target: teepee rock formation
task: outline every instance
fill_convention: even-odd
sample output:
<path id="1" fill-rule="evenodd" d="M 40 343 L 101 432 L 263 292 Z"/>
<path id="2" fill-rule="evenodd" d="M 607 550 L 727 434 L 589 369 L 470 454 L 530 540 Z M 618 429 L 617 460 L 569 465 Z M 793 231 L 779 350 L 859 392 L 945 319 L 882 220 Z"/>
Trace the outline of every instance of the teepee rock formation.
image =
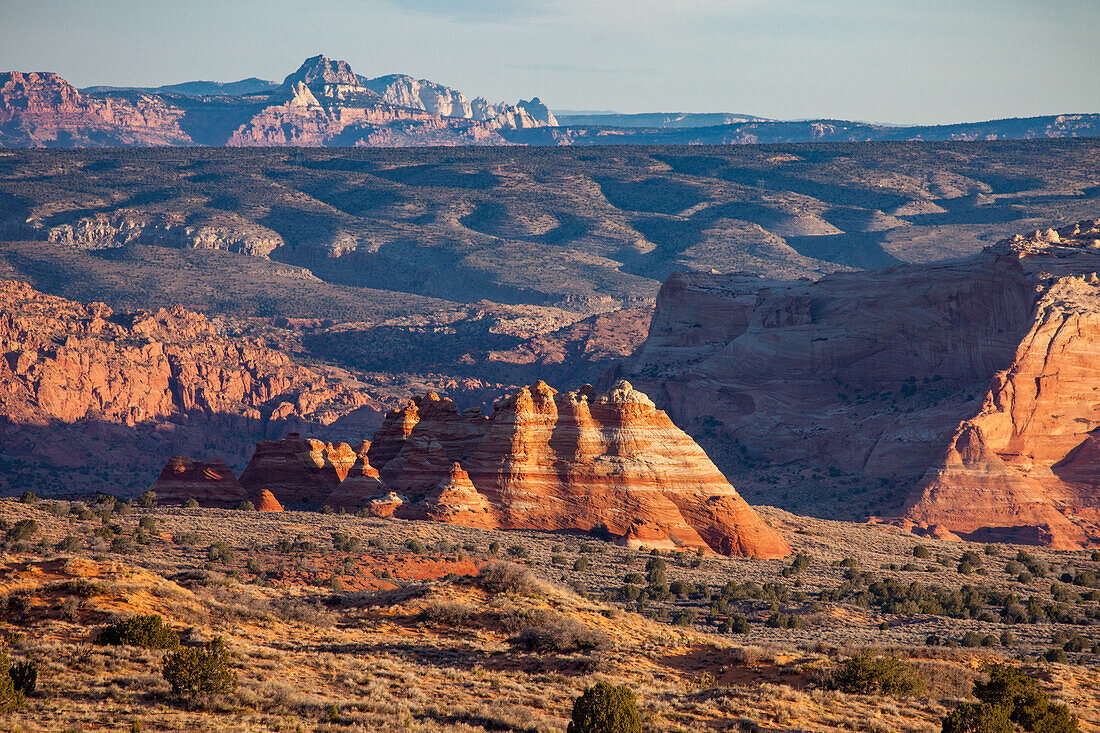
<path id="1" fill-rule="evenodd" d="M 332 493 L 355 461 L 354 450 L 342 443 L 335 446 L 315 440 L 302 439 L 298 433 L 292 432 L 284 440 L 260 441 L 252 458 L 240 476 L 240 483 L 250 494 L 268 489 L 282 505 L 321 505 Z"/>
<path id="2" fill-rule="evenodd" d="M 425 501 L 426 506 L 425 513 L 427 518 L 448 523 L 489 529 L 497 526 L 495 513 L 488 499 L 475 488 L 468 475 L 457 461 L 451 464 L 449 475 L 428 495 Z"/>
<path id="3" fill-rule="evenodd" d="M 430 394 L 413 401 L 404 410 L 390 411 L 372 446 L 376 456 L 394 455 L 379 471 L 384 483 L 410 499 L 395 510 L 395 516 L 425 517 L 475 526 L 526 529 L 604 530 L 630 544 L 664 548 L 707 548 L 726 555 L 780 558 L 791 551 L 785 541 L 759 518 L 718 471 L 705 453 L 643 394 L 624 381 L 599 396 L 591 386 L 561 394 L 540 381 L 498 404 L 488 420 L 471 410 L 460 414 L 451 402 Z"/>
<path id="4" fill-rule="evenodd" d="M 230 467 L 222 461 L 200 461 L 181 456 L 172 456 L 151 488 L 161 503 L 177 504 L 193 498 L 204 506 L 227 507 L 235 506 L 248 498 L 248 494 L 234 475 Z"/>
<path id="5" fill-rule="evenodd" d="M 253 500 L 254 507 L 257 511 L 268 512 L 280 512 L 284 509 L 273 494 L 268 490 L 265 489 L 258 492 Z"/>

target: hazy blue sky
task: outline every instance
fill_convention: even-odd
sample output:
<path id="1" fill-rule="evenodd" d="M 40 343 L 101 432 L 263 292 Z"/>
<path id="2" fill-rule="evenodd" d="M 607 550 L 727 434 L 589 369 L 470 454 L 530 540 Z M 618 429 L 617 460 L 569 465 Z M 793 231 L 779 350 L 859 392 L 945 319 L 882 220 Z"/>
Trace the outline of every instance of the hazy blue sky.
<path id="1" fill-rule="evenodd" d="M 1070 112 L 1100 112 L 1100 0 L 571 0 L 262 0 L 235 2 L 228 0 L 0 0 L 0 70 L 54 70 L 75 84 L 156 85 L 196 79 L 227 81 L 252 76 L 280 80 L 308 56 L 320 53 L 349 61 L 358 73 L 373 76 L 396 71 L 429 78 L 496 101 L 538 95 L 552 108 L 640 111 L 730 111 L 782 118 L 828 117 L 893 122 L 946 122 Z"/>

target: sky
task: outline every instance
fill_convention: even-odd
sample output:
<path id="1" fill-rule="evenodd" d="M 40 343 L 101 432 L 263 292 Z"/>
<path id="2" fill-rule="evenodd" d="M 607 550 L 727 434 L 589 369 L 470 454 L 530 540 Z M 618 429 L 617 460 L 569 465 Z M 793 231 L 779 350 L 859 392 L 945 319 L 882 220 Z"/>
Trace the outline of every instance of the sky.
<path id="1" fill-rule="evenodd" d="M 945 123 L 1050 114 L 1100 112 L 1100 0 L 569 0 L 163 0 L 0 0 L 0 70 L 55 71 L 78 87 L 100 84 L 150 86 L 193 80 L 231 81 L 252 76 L 280 80 L 317 53 L 346 60 L 362 76 L 404 73 L 454 86 L 469 95 L 510 102 L 537 96 L 554 110 L 729 112 L 783 119 L 829 118 L 912 124 Z"/>

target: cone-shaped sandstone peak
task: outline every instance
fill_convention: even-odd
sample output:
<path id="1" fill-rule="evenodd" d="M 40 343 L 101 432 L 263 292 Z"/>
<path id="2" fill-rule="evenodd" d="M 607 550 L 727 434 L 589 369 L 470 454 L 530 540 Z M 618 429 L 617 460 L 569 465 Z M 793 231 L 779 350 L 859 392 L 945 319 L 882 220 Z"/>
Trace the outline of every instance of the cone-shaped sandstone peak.
<path id="1" fill-rule="evenodd" d="M 459 497 L 456 514 L 481 526 L 535 529 L 605 530 L 628 544 L 665 548 L 707 548 L 729 556 L 780 557 L 791 551 L 783 539 L 748 506 L 700 448 L 643 394 L 624 381 L 600 395 L 590 386 L 562 394 L 540 381 L 499 402 L 488 420 L 475 411 L 459 412 L 450 401 L 431 394 L 412 400 L 406 408 L 390 412 L 370 448 L 376 456 L 394 456 L 379 468 L 384 482 L 410 499 L 395 511 L 397 516 L 424 517 L 430 505 L 439 519 L 450 521 L 437 508 L 442 497 Z"/>

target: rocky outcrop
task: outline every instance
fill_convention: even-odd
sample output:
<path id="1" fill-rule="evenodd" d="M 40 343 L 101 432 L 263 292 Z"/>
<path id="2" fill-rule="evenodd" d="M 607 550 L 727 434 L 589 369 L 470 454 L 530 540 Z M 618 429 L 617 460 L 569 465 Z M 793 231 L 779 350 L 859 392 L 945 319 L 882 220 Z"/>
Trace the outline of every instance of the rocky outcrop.
<path id="1" fill-rule="evenodd" d="M 600 396 L 590 387 L 560 395 L 541 381 L 499 403 L 488 420 L 475 411 L 459 412 L 452 402 L 431 393 L 389 414 L 371 446 L 373 460 L 377 457 L 383 482 L 408 499 L 394 509 L 394 516 L 414 518 L 426 517 L 483 527 L 590 530 L 605 531 L 629 544 L 668 548 L 707 548 L 729 556 L 780 557 L 790 552 L 785 542 L 746 504 L 699 447 L 645 396 L 624 382 Z M 381 465 L 383 456 L 394 456 Z"/>
<path id="2" fill-rule="evenodd" d="M 133 94 L 114 96 L 83 95 L 57 74 L 47 72 L 36 73 L 0 72 L 0 147 L 82 147 L 187 145 L 193 143 L 179 123 L 185 111 L 155 94 Z"/>
<path id="3" fill-rule="evenodd" d="M 279 512 L 283 511 L 283 507 L 269 490 L 264 489 L 258 492 L 252 500 L 256 510 L 264 512 Z"/>
<path id="4" fill-rule="evenodd" d="M 360 450 L 353 464 L 336 489 L 325 499 L 324 504 L 335 509 L 342 508 L 350 513 L 354 513 L 370 507 L 372 502 L 387 493 L 385 487 L 379 477 L 379 472 L 371 464 L 365 450 Z"/>
<path id="5" fill-rule="evenodd" d="M 783 484 L 810 485 L 806 473 L 832 476 L 837 502 L 797 509 L 834 512 L 863 507 L 868 513 L 898 517 L 919 532 L 942 531 L 973 539 L 1016 538 L 1065 548 L 1100 542 L 1096 521 L 1100 491 L 1089 456 L 1100 419 L 1100 300 L 1100 231 L 1092 222 L 1000 243 L 971 258 L 945 263 L 830 275 L 818 281 L 779 282 L 741 276 L 675 275 L 664 284 L 646 343 L 620 372 L 636 380 L 709 448 L 729 476 L 784 476 Z M 759 484 L 755 496 L 781 505 L 792 496 Z M 868 491 L 872 494 L 856 502 L 854 489 Z"/>
<path id="6" fill-rule="evenodd" d="M 517 107 L 525 112 L 536 124 L 532 126 L 547 126 L 554 127 L 558 126 L 558 122 L 552 112 L 538 97 L 534 97 L 530 101 L 520 100 Z"/>
<path id="7" fill-rule="evenodd" d="M 243 466 L 257 439 L 281 436 L 289 429 L 302 428 L 319 435 L 354 411 L 381 411 L 383 405 L 364 391 L 331 380 L 322 369 L 302 367 L 283 353 L 253 339 L 231 338 L 203 315 L 178 307 L 156 311 L 115 312 L 102 303 L 82 304 L 43 294 L 23 283 L 0 280 L 0 438 L 6 455 L 66 470 L 66 489 L 146 488 L 167 455 L 188 455 Z M 106 478 L 68 471 L 93 461 L 109 474 Z M 349 470 L 356 452 L 335 447 L 332 460 L 343 460 Z M 98 478 L 108 485 L 90 483 Z"/>
<path id="8" fill-rule="evenodd" d="M 470 103 L 462 92 L 427 80 L 418 80 L 406 75 L 396 74 L 369 79 L 363 79 L 362 84 L 376 94 L 386 103 L 394 106 L 421 110 L 436 116 L 469 119 L 474 119 Z M 481 120 L 490 119 L 482 116 Z"/>
<path id="9" fill-rule="evenodd" d="M 467 474 L 458 462 L 454 462 L 451 466 L 449 474 L 428 495 L 425 500 L 425 514 L 428 519 L 459 525 L 491 529 L 497 526 L 494 510 L 487 497 L 477 491 Z"/>
<path id="10" fill-rule="evenodd" d="M 282 237 L 274 231 L 266 230 L 257 231 L 255 226 L 234 226 L 215 222 L 189 223 L 181 216 L 120 209 L 107 215 L 102 213 L 82 218 L 71 224 L 61 224 L 51 227 L 47 234 L 48 241 L 91 250 L 107 249 L 136 244 L 167 247 L 201 249 L 218 249 L 243 254 L 265 257 L 284 244 Z"/>
<path id="11" fill-rule="evenodd" d="M 371 146 L 505 144 L 499 130 L 534 128 L 551 124 L 552 114 L 536 100 L 520 105 L 492 105 L 480 99 L 475 109 L 462 93 L 439 84 L 402 75 L 367 79 L 357 76 L 347 62 L 318 55 L 308 59 L 278 87 L 264 84 L 241 87 L 240 97 L 226 94 L 190 96 L 164 92 L 102 88 L 82 94 L 55 73 L 0 73 L 0 147 L 64 146 L 73 147 L 182 145 Z"/>
<path id="12" fill-rule="evenodd" d="M 291 432 L 282 440 L 259 441 L 251 459 L 240 477 L 240 483 L 250 492 L 270 491 L 282 505 L 321 507 L 346 476 L 355 459 L 355 454 L 346 443 L 333 444 L 311 439 L 303 439 L 297 432 Z"/>
<path id="13" fill-rule="evenodd" d="M 204 506 L 233 507 L 248 499 L 248 494 L 238 481 L 229 466 L 222 461 L 199 461 L 181 456 L 172 456 L 151 488 L 160 503 L 177 504 L 192 498 Z"/>

